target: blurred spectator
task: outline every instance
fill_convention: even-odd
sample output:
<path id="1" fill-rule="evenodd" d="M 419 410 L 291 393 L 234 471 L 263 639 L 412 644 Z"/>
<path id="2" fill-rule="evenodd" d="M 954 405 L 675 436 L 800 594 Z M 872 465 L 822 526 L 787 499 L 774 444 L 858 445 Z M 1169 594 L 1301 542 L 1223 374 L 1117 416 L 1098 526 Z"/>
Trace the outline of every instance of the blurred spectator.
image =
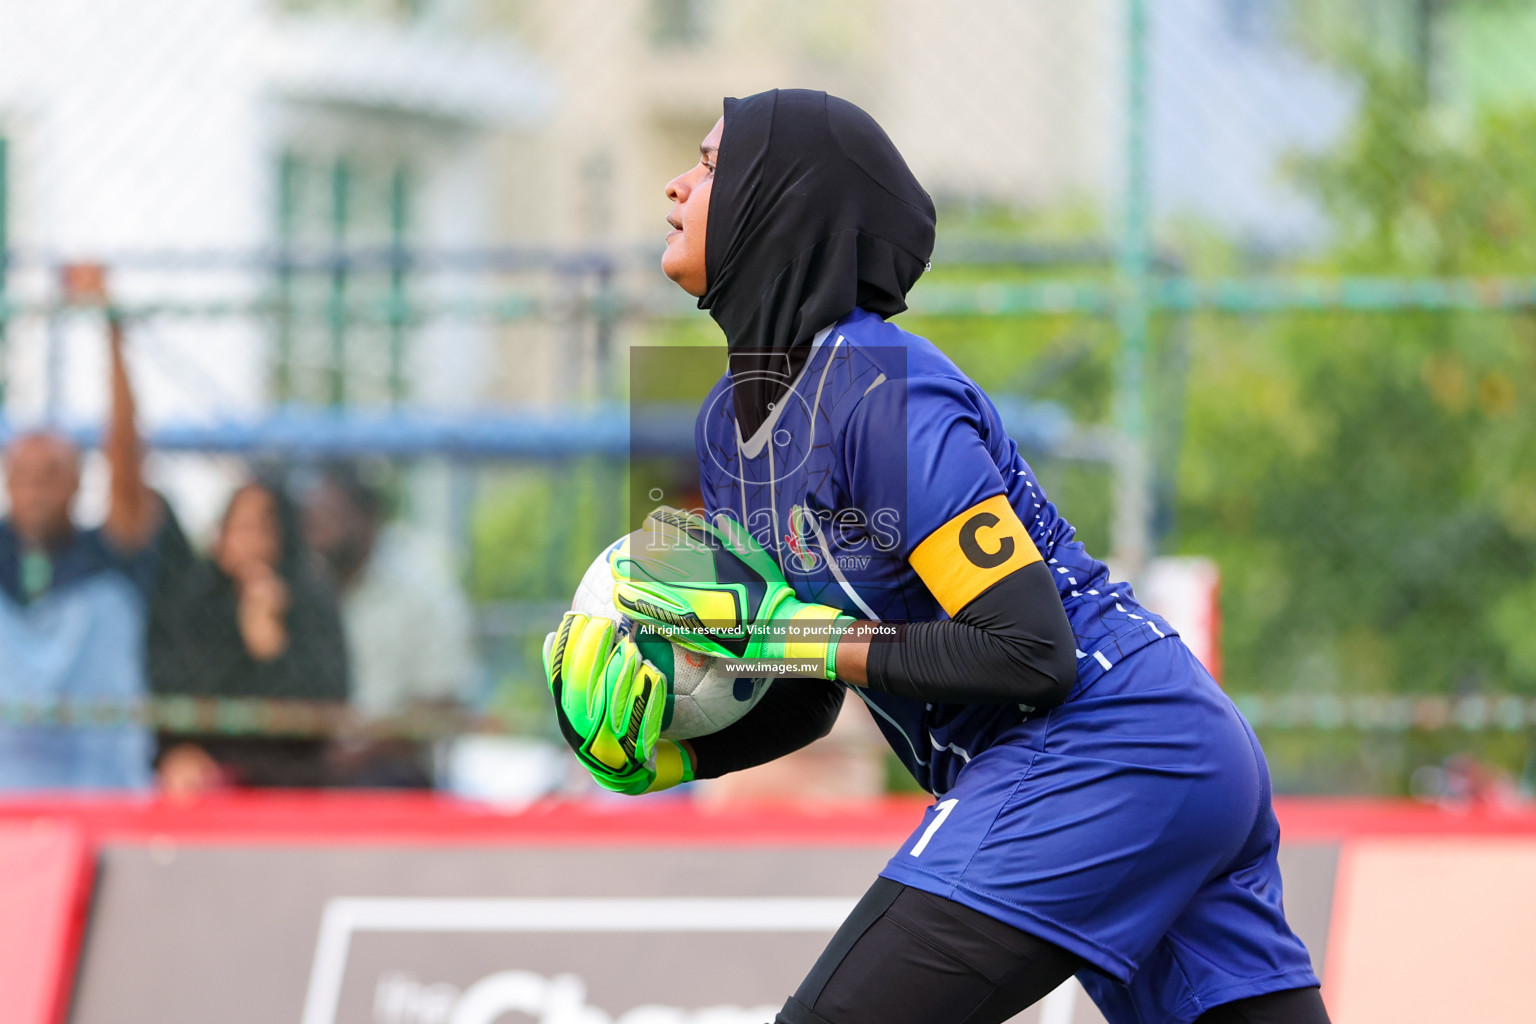
<path id="1" fill-rule="evenodd" d="M 48 706 L 57 702 L 114 705 L 125 712 L 144 698 L 144 639 L 149 594 L 155 585 L 157 544 L 168 520 L 160 499 L 143 484 L 133 398 L 123 359 L 121 322 L 109 313 L 111 413 L 104 446 L 111 474 L 109 509 L 102 527 L 82 530 L 73 521 L 72 508 L 80 480 L 80 453 L 69 440 L 51 433 L 24 433 L 6 446 L 4 463 L 10 513 L 0 525 L 0 702 Z M 149 782 L 150 739 L 144 727 L 126 724 L 0 724 L 0 789 L 140 788 Z M 98 278 L 92 301 L 105 300 Z"/>
<path id="2" fill-rule="evenodd" d="M 431 744 L 404 735 L 450 722 L 468 696 L 474 673 L 469 605 L 444 557 L 426 539 L 397 524 L 386 525 L 384 495 L 350 466 L 329 466 L 309 494 L 305 512 L 306 538 L 327 564 L 340 601 L 352 673 L 352 699 L 364 727 L 337 748 L 338 778 L 358 786 L 425 787 L 434 784 Z"/>
<path id="3" fill-rule="evenodd" d="M 312 570 L 292 502 L 277 484 L 257 480 L 243 486 L 232 495 L 207 561 L 190 556 L 178 565 L 167 564 L 167 582 L 151 636 L 150 664 L 154 691 L 158 694 L 238 699 L 306 700 L 340 703 L 348 698 L 346 650 L 334 599 Z M 252 735 L 176 734 L 161 732 L 157 762 L 163 789 L 183 796 L 225 784 L 311 788 L 325 783 L 327 739 Z"/>

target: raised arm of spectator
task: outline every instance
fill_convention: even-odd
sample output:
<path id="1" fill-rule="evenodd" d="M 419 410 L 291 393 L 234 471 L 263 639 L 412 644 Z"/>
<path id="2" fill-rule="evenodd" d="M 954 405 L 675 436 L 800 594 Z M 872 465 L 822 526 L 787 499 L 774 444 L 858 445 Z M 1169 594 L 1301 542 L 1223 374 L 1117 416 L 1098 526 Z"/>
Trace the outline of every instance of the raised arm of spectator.
<path id="1" fill-rule="evenodd" d="M 136 424 L 136 408 L 123 353 L 123 327 L 121 317 L 109 308 L 107 312 L 110 355 L 110 378 L 111 412 L 104 443 L 111 478 L 109 507 L 104 527 L 107 535 L 118 548 L 126 552 L 137 552 L 150 542 L 159 523 L 161 511 L 160 500 L 146 485 L 143 477 L 141 444 Z"/>

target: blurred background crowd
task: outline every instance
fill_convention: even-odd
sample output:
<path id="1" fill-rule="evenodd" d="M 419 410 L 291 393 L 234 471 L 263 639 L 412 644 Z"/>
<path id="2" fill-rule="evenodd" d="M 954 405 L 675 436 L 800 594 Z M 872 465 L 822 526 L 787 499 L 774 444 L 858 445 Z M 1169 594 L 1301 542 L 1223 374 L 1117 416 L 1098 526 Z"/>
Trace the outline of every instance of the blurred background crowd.
<path id="1" fill-rule="evenodd" d="M 439 730 L 460 720 L 475 681 L 469 606 L 447 558 L 401 524 L 389 524 L 386 491 L 355 464 L 331 462 L 291 472 L 256 466 L 234 487 L 204 546 L 191 543 L 169 499 L 146 484 L 119 319 L 108 311 L 110 416 L 102 445 L 107 463 L 107 507 L 102 525 L 82 528 L 74 519 L 82 453 L 66 435 L 41 429 L 18 434 L 4 451 L 9 514 L 0 527 L 0 588 L 7 599 L 0 620 L 6 658 L 0 664 L 0 692 L 8 703 L 33 702 L 0 729 L 0 788 L 12 790 L 143 788 L 153 779 L 170 794 L 191 795 L 233 785 L 275 787 L 355 786 L 427 788 L 434 784 L 434 751 L 401 718 L 437 716 Z M 75 272 L 94 277 L 93 294 L 104 301 L 98 267 Z M 300 720 L 282 729 L 283 709 Z M 189 701 L 176 721 L 174 700 Z"/>
<path id="2" fill-rule="evenodd" d="M 514 800 L 574 785 L 549 716 L 538 652 L 587 563 L 631 522 L 630 352 L 638 345 L 698 346 L 713 361 L 719 332 L 658 275 L 667 180 L 690 164 L 724 97 L 785 85 L 824 88 L 866 106 L 887 129 L 938 202 L 940 247 L 902 322 L 938 343 L 1001 402 L 1012 433 L 1067 516 L 1183 631 L 1262 733 L 1280 790 L 1514 802 L 1536 774 L 1536 63 L 1536 7 L 1521 0 L 854 0 L 146 0 L 0 4 L 0 420 L 8 505 L 0 532 L 0 789 L 162 788 L 187 795 L 223 786 L 431 786 Z M 857 718 L 799 762 L 731 782 L 740 793 L 872 794 L 903 785 Z M 688 459 L 688 436 L 642 455 Z M 688 504 L 686 471 L 657 500 Z"/>

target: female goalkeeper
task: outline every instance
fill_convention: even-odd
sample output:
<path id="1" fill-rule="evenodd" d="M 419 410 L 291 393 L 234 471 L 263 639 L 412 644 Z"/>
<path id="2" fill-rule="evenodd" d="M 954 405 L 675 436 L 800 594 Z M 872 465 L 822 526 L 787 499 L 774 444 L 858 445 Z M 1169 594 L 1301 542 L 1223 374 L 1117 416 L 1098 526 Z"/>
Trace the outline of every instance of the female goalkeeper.
<path id="1" fill-rule="evenodd" d="M 933 205 L 881 128 L 858 107 L 816 91 L 781 90 L 725 101 L 723 118 L 702 142 L 700 162 L 666 186 L 673 204 L 663 271 L 717 319 L 728 340 L 728 369 L 700 410 L 695 439 L 708 520 L 662 508 L 612 558 L 620 608 L 696 649 L 742 659 L 795 658 L 817 678 L 781 678 L 735 726 L 685 744 L 658 739 L 664 679 L 609 622 L 569 614 L 547 646 L 546 663 L 566 739 L 603 785 L 633 793 L 746 768 L 804 746 L 828 730 L 847 689 L 861 698 L 914 778 L 938 798 L 780 1013 L 782 1024 L 981 1024 L 1006 1020 L 1076 974 L 1112 1024 L 1316 1024 L 1327 1020 L 1307 951 L 1285 920 L 1267 766 L 1251 729 L 1170 627 L 1084 550 L 1007 435 L 988 396 L 929 342 L 887 322 L 928 264 L 936 225 Z"/>

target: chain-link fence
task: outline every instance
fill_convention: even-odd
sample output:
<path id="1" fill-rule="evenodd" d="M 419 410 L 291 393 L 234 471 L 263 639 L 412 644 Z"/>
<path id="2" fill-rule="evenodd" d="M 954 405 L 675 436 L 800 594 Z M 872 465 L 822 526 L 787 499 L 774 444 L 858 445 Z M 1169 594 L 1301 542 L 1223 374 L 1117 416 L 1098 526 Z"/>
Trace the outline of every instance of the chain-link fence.
<path id="1" fill-rule="evenodd" d="M 588 561 L 627 525 L 626 351 L 635 344 L 715 344 L 718 330 L 658 273 L 667 180 L 687 167 L 726 96 L 786 85 L 821 87 L 866 106 L 887 129 L 940 206 L 939 250 L 902 323 L 936 341 L 1005 406 L 1016 438 L 1088 545 L 1137 577 L 1159 555 L 1202 555 L 1220 566 L 1223 678 L 1266 733 L 1283 787 L 1400 790 L 1418 767 L 1470 748 L 1517 774 L 1527 758 L 1536 675 L 1536 255 L 1535 8 L 1502 0 L 989 0 L 961 5 L 882 0 L 829 4 L 756 0 L 428 0 L 0 6 L 0 382 L 9 437 L 46 425 L 92 447 L 113 404 L 100 302 L 121 310 L 149 483 L 165 495 L 186 540 L 172 557 L 157 534 L 140 580 L 150 666 L 111 691 L 56 685 L 0 694 L 15 729 L 57 717 L 136 715 L 132 686 L 157 696 L 164 751 L 183 740 L 210 751 L 230 735 L 342 736 L 277 758 L 370 783 L 406 782 L 427 761 L 425 737 L 473 727 L 547 733 L 538 648 Z M 228 556 L 230 532 L 248 517 L 294 550 L 267 557 L 283 592 L 253 611 Z M 35 614 L 72 568 L 39 585 L 19 543 L 8 644 L 66 646 Z M 91 524 L 119 506 L 122 465 L 88 456 L 77 516 Z M 264 620 L 282 627 L 265 662 L 249 649 Z M 82 261 L 106 267 L 104 290 L 69 274 Z M 260 779 L 266 752 L 223 757 Z M 92 657 L 139 657 L 129 639 Z M 286 682 L 270 665 L 309 656 Z M 416 606 L 388 599 L 413 590 L 437 596 Z"/>

